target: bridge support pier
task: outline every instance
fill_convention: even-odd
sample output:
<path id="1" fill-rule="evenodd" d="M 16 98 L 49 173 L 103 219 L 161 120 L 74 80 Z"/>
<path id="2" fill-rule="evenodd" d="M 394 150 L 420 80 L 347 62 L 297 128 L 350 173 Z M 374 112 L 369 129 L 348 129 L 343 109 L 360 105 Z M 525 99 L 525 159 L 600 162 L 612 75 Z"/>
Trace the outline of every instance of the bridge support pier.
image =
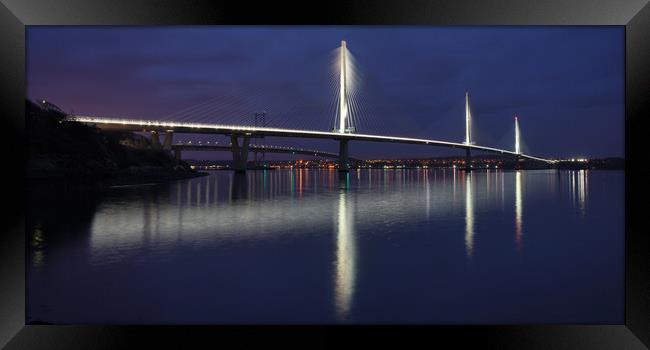
<path id="1" fill-rule="evenodd" d="M 171 151 L 172 147 L 171 148 L 173 136 L 173 131 L 169 130 L 168 129 L 165 133 L 164 142 L 162 148 L 165 150 Z"/>
<path id="2" fill-rule="evenodd" d="M 348 140 L 340 140 L 339 159 L 339 172 L 349 172 L 349 157 L 348 144 Z"/>
<path id="3" fill-rule="evenodd" d="M 242 139 L 242 144 L 240 147 L 237 135 L 231 133 L 231 139 L 233 159 L 233 167 L 236 173 L 245 173 L 247 164 L 250 139 L 250 135 L 244 135 Z"/>
<path id="4" fill-rule="evenodd" d="M 465 165 L 465 170 L 471 170 L 471 153 L 470 148 L 466 148 Z"/>
<path id="5" fill-rule="evenodd" d="M 182 152 L 180 149 L 175 149 L 173 150 L 174 158 L 177 160 L 181 160 L 181 156 Z"/>
<path id="6" fill-rule="evenodd" d="M 155 149 L 161 149 L 162 147 L 160 142 L 159 133 L 156 131 L 151 131 L 151 136 L 152 148 Z"/>

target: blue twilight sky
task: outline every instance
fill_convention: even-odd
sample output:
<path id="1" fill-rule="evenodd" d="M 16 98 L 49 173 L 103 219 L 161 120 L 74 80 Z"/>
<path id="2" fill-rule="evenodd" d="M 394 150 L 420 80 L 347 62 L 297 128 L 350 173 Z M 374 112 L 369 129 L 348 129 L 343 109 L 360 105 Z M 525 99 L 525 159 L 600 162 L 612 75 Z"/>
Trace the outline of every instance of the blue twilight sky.
<path id="1" fill-rule="evenodd" d="M 512 149 L 514 141 L 513 114 L 520 116 L 524 152 L 542 156 L 624 156 L 624 27 L 618 27 L 181 27 L 44 27 L 27 28 L 27 96 L 36 99 L 45 98 L 69 112 L 92 115 L 146 118 L 171 118 L 173 113 L 216 97 L 201 121 L 216 121 L 209 112 L 235 115 L 244 122 L 252 123 L 254 111 L 266 110 L 269 125 L 327 130 L 332 124 L 332 107 L 337 87 L 332 62 L 341 40 L 345 39 L 358 69 L 359 132 L 433 138 L 450 141 L 464 141 L 464 93 L 469 90 L 473 121 L 474 141 L 479 144 Z M 352 156 L 376 158 L 454 155 L 454 151 L 417 146 L 355 142 L 350 145 Z M 306 146 L 336 151 L 337 143 L 325 140 L 271 139 L 267 143 Z"/>

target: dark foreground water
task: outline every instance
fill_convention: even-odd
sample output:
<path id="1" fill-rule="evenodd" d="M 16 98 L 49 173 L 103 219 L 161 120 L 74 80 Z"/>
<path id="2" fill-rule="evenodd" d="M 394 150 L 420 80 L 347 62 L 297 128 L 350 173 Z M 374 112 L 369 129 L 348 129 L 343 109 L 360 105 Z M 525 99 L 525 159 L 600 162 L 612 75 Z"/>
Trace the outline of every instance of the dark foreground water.
<path id="1" fill-rule="evenodd" d="M 100 195 L 74 191 L 33 190 L 28 197 L 27 244 L 28 271 L 27 322 L 65 323 L 180 324 L 255 323 L 500 323 L 623 323 L 624 287 L 624 177 L 623 171 L 494 171 L 466 174 L 460 170 L 360 170 L 340 180 L 338 172 L 327 170 L 285 170 L 252 172 L 240 177 L 228 172 L 213 172 L 209 176 L 168 184 L 115 188 Z"/>

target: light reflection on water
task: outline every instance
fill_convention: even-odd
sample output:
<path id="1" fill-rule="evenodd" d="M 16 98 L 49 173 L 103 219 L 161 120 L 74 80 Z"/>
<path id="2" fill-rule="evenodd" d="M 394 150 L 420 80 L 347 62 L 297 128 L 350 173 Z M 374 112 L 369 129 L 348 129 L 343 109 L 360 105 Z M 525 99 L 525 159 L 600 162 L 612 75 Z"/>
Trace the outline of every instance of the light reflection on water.
<path id="1" fill-rule="evenodd" d="M 465 175 L 466 180 L 465 185 L 465 191 L 466 195 L 465 202 L 465 211 L 466 209 L 465 222 L 466 227 L 465 234 L 465 242 L 466 246 L 467 256 L 471 259 L 474 243 L 474 211 L 473 207 L 474 199 L 472 195 L 472 181 L 471 183 L 472 176 L 471 172 Z"/>
<path id="2" fill-rule="evenodd" d="M 597 173 L 586 171 L 509 171 L 493 170 L 468 172 L 452 169 L 355 170 L 342 176 L 333 170 L 297 170 L 251 171 L 244 175 L 216 171 L 207 176 L 157 186 L 116 188 L 98 199 L 85 229 L 82 222 L 71 239 L 63 241 L 38 214 L 31 232 L 31 297 L 34 304 L 55 305 L 84 291 L 84 286 L 53 284 L 47 273 L 55 275 L 58 268 L 81 279 L 100 274 L 99 285 L 127 275 L 133 286 L 113 286 L 109 288 L 138 288 L 140 268 L 156 272 L 145 277 L 159 282 L 172 278 L 210 292 L 211 298 L 183 302 L 215 304 L 220 313 L 207 314 L 196 320 L 177 311 L 178 322 L 206 323 L 236 321 L 256 323 L 260 317 L 269 322 L 293 320 L 308 322 L 402 322 L 479 323 L 487 304 L 498 303 L 502 322 L 553 320 L 562 323 L 573 317 L 586 321 L 591 311 L 566 310 L 568 317 L 557 317 L 564 311 L 555 299 L 549 301 L 549 316 L 529 320 L 521 310 L 537 310 L 545 298 L 554 298 L 554 294 L 532 295 L 553 285 L 538 285 L 556 279 L 557 263 L 567 264 L 591 270 L 589 247 L 601 257 L 594 265 L 606 260 L 612 271 L 600 280 L 586 285 L 599 285 L 606 281 L 614 294 L 621 292 L 610 283 L 618 278 L 617 255 L 606 250 L 622 244 L 622 231 L 613 230 L 623 213 L 606 211 L 603 204 L 622 199 L 622 172 Z M 30 308 L 30 319 L 50 319 L 65 322 L 104 320 L 82 312 L 69 315 L 55 307 L 45 310 Z M 460 314 L 444 310 L 461 302 L 456 298 L 464 293 L 473 295 L 472 308 L 460 309 Z M 239 303 L 245 296 L 274 300 L 256 308 Z M 257 273 L 276 279 L 272 284 L 238 279 Z M 293 260 L 301 250 L 329 258 Z M 594 200 L 590 198 L 589 181 L 604 184 Z M 220 275 L 229 276 L 233 295 L 222 289 Z M 212 282 L 185 280 L 204 270 Z M 146 298 L 135 300 L 130 308 L 152 307 Z M 157 323 L 141 315 L 120 322 Z M 266 257 L 258 264 L 248 254 L 257 250 Z M 529 266 L 514 258 L 524 255 L 539 265 Z M 563 288 L 583 291 L 583 286 L 563 281 Z M 599 319 L 616 320 L 618 313 L 601 313 Z M 290 288 L 269 296 L 264 290 L 283 287 Z M 485 279 L 509 281 L 486 287 Z M 54 299 L 40 289 L 59 289 Z M 602 236 L 600 241 L 590 241 L 586 233 Z M 558 252 L 573 247 L 577 249 L 559 257 Z M 217 261 L 219 273 L 212 271 L 211 260 Z M 533 277 L 534 282 L 523 282 L 522 275 Z M 515 290 L 520 300 L 510 305 Z M 609 231 L 598 221 L 608 219 Z M 289 272 L 296 275 L 290 280 L 282 276 Z M 182 271 L 168 271 L 167 263 Z M 114 318 L 129 317 L 126 311 Z M 166 290 L 156 289 L 162 298 Z M 201 266 L 191 262 L 201 258 Z M 46 245 L 47 240 L 62 241 Z M 555 258 L 539 260 L 539 256 Z M 302 299 L 311 301 L 303 306 Z"/>
<path id="3" fill-rule="evenodd" d="M 350 309 L 354 292 L 356 268 L 356 253 L 354 223 L 354 203 L 348 200 L 345 193 L 342 189 L 339 194 L 337 215 L 336 246 L 336 271 L 335 294 L 337 316 L 339 320 L 345 320 Z M 343 180 L 347 182 L 348 173 Z"/>
<path id="4" fill-rule="evenodd" d="M 516 171 L 515 176 L 515 239 L 517 248 L 521 251 L 522 245 L 522 228 L 523 224 L 522 217 L 522 202 L 522 171 Z"/>

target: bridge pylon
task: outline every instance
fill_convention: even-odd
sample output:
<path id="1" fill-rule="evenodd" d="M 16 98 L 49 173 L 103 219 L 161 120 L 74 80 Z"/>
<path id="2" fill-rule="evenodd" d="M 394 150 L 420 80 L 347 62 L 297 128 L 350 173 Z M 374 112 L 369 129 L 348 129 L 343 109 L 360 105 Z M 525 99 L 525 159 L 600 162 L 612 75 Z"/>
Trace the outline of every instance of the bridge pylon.
<path id="1" fill-rule="evenodd" d="M 465 163 L 464 170 L 471 170 L 472 166 L 471 165 L 471 150 L 469 146 L 472 144 L 471 133 L 471 113 L 469 105 L 469 94 L 466 90 L 465 97 L 465 121 L 466 126 L 465 130 L 466 132 L 465 143 L 468 147 L 466 149 L 465 159 Z"/>
<path id="2" fill-rule="evenodd" d="M 340 87 L 339 94 L 340 92 L 339 101 L 339 133 L 346 133 L 353 130 L 349 124 L 348 119 L 347 87 L 347 51 L 346 40 L 341 40 L 340 57 Z M 348 139 L 341 139 L 339 147 L 339 172 L 349 172 L 349 160 Z"/>
<path id="3" fill-rule="evenodd" d="M 471 114 L 469 104 L 469 94 L 466 90 L 465 99 L 465 110 L 466 132 L 466 137 L 465 144 L 470 145 L 472 141 L 471 138 Z"/>
<path id="4" fill-rule="evenodd" d="M 520 155 L 521 154 L 520 141 L 520 132 L 518 116 L 516 115 L 514 116 L 515 128 L 515 169 L 520 170 L 522 167 L 520 163 L 522 159 Z"/>
<path id="5" fill-rule="evenodd" d="M 346 133 L 347 123 L 348 106 L 347 101 L 347 51 L 346 40 L 341 40 L 340 57 L 340 73 L 339 106 L 339 133 Z"/>
<path id="6" fill-rule="evenodd" d="M 514 116 L 515 126 L 515 153 L 517 154 L 521 154 L 520 145 L 520 133 L 518 117 L 517 115 Z"/>

